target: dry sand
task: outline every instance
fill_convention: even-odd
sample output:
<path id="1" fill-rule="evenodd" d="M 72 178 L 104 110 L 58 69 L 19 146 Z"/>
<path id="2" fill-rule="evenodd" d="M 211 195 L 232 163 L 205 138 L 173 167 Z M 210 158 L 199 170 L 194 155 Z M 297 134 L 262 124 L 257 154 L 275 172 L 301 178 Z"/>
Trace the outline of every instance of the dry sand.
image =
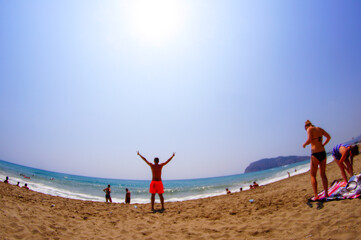
<path id="1" fill-rule="evenodd" d="M 322 239 L 361 239 L 361 199 L 326 202 L 321 210 L 316 210 L 316 204 L 311 208 L 306 205 L 306 199 L 312 195 L 309 173 L 305 173 L 271 184 L 247 191 L 203 199 L 180 202 L 166 202 L 166 211 L 162 213 L 150 213 L 150 204 L 135 204 L 127 205 L 75 200 L 51 196 L 5 184 L 0 182 L 0 239 Z M 337 165 L 334 161 L 327 166 L 327 174 L 330 185 L 333 180 L 341 180 L 341 175 Z M 357 156 L 355 160 L 354 167 L 355 173 L 361 173 L 361 157 Z M 320 191 L 322 189 L 321 180 L 318 173 L 317 179 Z M 248 201 L 254 199 L 253 204 Z"/>

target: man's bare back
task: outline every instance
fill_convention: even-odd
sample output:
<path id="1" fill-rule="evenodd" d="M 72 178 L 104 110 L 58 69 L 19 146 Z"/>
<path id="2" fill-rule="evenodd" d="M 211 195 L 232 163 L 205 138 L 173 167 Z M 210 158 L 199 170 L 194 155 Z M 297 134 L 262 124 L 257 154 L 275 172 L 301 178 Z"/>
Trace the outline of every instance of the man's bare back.
<path id="1" fill-rule="evenodd" d="M 159 164 L 159 159 L 157 158 L 154 159 L 154 164 L 151 163 L 139 153 L 139 151 L 136 153 L 151 167 L 152 173 L 152 180 L 155 181 L 162 181 L 161 176 L 162 174 L 162 170 L 163 166 L 164 166 L 170 162 L 175 155 L 175 153 L 173 153 L 173 154 L 166 162 Z"/>
<path id="2" fill-rule="evenodd" d="M 164 199 L 163 197 L 164 189 L 161 177 L 162 173 L 162 167 L 169 163 L 175 155 L 175 152 L 166 162 L 159 164 L 159 159 L 157 158 L 154 159 L 154 164 L 151 163 L 139 153 L 139 151 L 136 153 L 151 167 L 152 173 L 152 181 L 150 185 L 150 189 L 149 191 L 151 194 L 151 207 L 153 212 L 155 211 L 154 208 L 155 194 L 158 193 L 161 203 L 162 207 L 161 211 L 164 211 Z"/>
<path id="3" fill-rule="evenodd" d="M 152 180 L 155 181 L 162 181 L 161 177 L 163 165 L 161 164 L 153 164 L 149 165 L 151 167 L 152 173 Z"/>

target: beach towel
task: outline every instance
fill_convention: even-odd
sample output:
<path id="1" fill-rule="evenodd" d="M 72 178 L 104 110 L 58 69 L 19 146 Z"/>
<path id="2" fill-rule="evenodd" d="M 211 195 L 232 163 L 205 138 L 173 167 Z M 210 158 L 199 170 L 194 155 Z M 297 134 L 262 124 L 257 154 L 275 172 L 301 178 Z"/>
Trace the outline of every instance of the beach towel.
<path id="1" fill-rule="evenodd" d="M 348 183 L 344 182 L 342 182 L 334 181 L 331 187 L 328 189 L 329 197 L 325 198 L 324 194 L 324 190 L 318 194 L 319 198 L 318 201 L 329 201 L 336 200 L 349 199 L 360 198 L 361 194 L 361 174 L 360 174 L 352 176 L 349 180 Z M 309 200 L 314 201 L 314 197 L 313 197 Z"/>

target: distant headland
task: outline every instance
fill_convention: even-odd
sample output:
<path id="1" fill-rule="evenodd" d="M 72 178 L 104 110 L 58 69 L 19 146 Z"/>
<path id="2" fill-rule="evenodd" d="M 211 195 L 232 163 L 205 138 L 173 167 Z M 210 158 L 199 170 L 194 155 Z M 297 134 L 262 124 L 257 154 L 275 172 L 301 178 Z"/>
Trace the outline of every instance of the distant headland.
<path id="1" fill-rule="evenodd" d="M 290 164 L 308 160 L 310 159 L 310 156 L 279 156 L 281 157 L 271 158 L 267 158 L 263 159 L 253 162 L 245 169 L 245 173 L 253 172 L 258 171 L 265 170 Z"/>

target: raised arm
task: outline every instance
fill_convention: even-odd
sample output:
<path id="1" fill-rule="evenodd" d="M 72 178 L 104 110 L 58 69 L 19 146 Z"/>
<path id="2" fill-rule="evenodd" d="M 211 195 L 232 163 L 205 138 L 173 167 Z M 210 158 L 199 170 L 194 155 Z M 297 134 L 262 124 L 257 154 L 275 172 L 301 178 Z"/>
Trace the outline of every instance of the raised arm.
<path id="1" fill-rule="evenodd" d="M 165 162 L 161 164 L 163 166 L 169 163 L 175 155 L 175 153 L 173 153 L 173 155 Z"/>
<path id="2" fill-rule="evenodd" d="M 137 152 L 138 157 L 139 155 L 149 166 L 153 165 L 151 163 L 147 161 L 147 159 L 140 154 L 138 150 Z"/>

